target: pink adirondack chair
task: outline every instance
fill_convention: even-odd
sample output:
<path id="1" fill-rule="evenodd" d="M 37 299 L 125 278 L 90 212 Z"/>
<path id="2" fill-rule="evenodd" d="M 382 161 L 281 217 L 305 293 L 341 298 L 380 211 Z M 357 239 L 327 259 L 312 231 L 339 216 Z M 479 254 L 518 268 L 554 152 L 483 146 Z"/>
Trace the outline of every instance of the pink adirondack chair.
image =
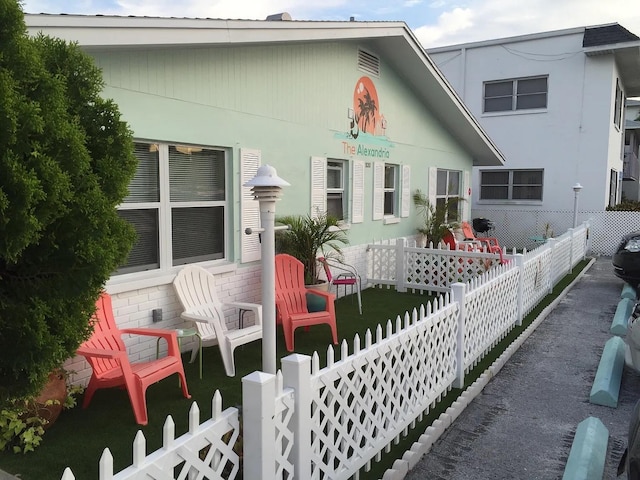
<path id="1" fill-rule="evenodd" d="M 148 328 L 118 329 L 113 315 L 111 297 L 106 293 L 102 293 L 96 302 L 97 310 L 95 316 L 94 330 L 92 336 L 80 346 L 76 353 L 85 357 L 93 371 L 84 396 L 83 408 L 87 408 L 96 390 L 103 388 L 122 387 L 126 388 L 137 423 L 145 426 L 148 422 L 146 402 L 146 390 L 148 386 L 176 373 L 180 376 L 182 392 L 185 398 L 191 398 L 188 390 L 179 348 L 175 331 Z M 137 334 L 164 338 L 168 345 L 168 355 L 154 360 L 136 363 L 130 363 L 124 343 L 121 334 Z"/>
<path id="2" fill-rule="evenodd" d="M 282 323 L 284 332 L 286 348 L 290 352 L 294 350 L 294 336 L 296 328 L 327 323 L 331 328 L 333 343 L 337 345 L 337 330 L 334 307 L 335 295 L 328 292 L 305 288 L 304 281 L 304 268 L 302 263 L 293 256 L 286 254 L 277 254 L 275 258 L 275 273 L 276 305 L 278 313 L 278 320 Z M 325 311 L 308 312 L 306 293 L 322 297 L 325 301 Z"/>

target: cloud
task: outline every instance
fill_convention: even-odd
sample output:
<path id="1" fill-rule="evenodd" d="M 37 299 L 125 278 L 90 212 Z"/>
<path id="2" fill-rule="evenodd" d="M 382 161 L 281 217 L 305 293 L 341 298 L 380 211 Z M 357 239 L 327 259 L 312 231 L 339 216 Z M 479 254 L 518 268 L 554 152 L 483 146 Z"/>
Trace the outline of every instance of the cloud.
<path id="1" fill-rule="evenodd" d="M 455 7 L 441 13 L 435 24 L 414 27 L 416 35 L 425 48 L 533 33 L 607 23 L 617 22 L 640 36 L 640 2 L 629 2 L 625 0 L 608 0 L 604 3 L 600 0 L 530 0 L 526 2 L 513 2 L 513 0 L 469 0 L 464 8 Z"/>
<path id="2" fill-rule="evenodd" d="M 425 48 L 428 48 L 436 44 L 440 44 L 448 38 L 454 37 L 459 34 L 465 32 L 474 25 L 474 13 L 471 9 L 455 8 L 451 11 L 442 13 L 438 19 L 437 25 L 433 26 L 425 26 L 417 28 L 414 32 Z"/>

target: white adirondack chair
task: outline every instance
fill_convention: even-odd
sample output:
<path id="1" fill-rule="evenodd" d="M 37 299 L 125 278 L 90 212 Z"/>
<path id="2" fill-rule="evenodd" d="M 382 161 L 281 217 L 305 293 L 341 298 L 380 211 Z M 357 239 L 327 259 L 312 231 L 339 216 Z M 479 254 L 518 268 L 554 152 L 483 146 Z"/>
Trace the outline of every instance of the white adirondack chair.
<path id="1" fill-rule="evenodd" d="M 239 346 L 262 338 L 262 306 L 258 304 L 241 302 L 232 302 L 222 303 L 217 297 L 215 287 L 215 277 L 211 273 L 196 265 L 190 265 L 181 270 L 173 282 L 174 287 L 184 310 L 180 318 L 194 322 L 201 338 L 203 346 L 218 345 L 224 363 L 226 374 L 231 377 L 235 376 L 234 349 Z M 240 320 L 245 311 L 252 311 L 255 316 L 255 324 L 251 326 L 229 330 L 225 322 L 224 309 L 228 307 L 235 307 L 238 311 Z M 192 352 L 192 362 L 198 352 L 198 345 L 194 345 Z"/>

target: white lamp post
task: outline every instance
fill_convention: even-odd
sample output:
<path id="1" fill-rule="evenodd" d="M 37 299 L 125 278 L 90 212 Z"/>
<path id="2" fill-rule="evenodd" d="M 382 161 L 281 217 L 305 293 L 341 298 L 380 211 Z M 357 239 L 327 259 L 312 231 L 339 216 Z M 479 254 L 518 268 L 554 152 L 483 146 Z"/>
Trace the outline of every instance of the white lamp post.
<path id="1" fill-rule="evenodd" d="M 574 207 L 573 224 L 573 228 L 576 228 L 577 224 L 578 208 L 578 198 L 579 194 L 583 187 L 580 183 L 576 183 L 572 188 L 573 188 L 574 194 Z"/>
<path id="2" fill-rule="evenodd" d="M 291 185 L 278 176 L 275 168 L 269 165 L 261 165 L 253 178 L 243 185 L 251 188 L 255 199 L 259 202 L 261 226 L 261 247 L 262 269 L 261 279 L 262 285 L 262 326 L 263 330 L 262 347 L 262 370 L 267 373 L 276 374 L 276 328 L 275 305 L 275 238 L 274 234 L 275 216 L 275 202 L 280 199 L 282 187 Z"/>

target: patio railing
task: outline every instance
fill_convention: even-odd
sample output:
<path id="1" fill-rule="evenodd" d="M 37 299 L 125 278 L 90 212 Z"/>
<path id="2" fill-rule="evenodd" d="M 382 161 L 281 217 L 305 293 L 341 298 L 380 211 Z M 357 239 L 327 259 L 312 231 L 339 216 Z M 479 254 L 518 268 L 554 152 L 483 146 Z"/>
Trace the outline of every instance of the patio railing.
<path id="1" fill-rule="evenodd" d="M 369 282 L 421 290 L 448 291 L 434 301 L 366 333 L 364 338 L 355 337 L 351 346 L 344 340 L 337 352 L 329 345 L 326 365 L 321 368 L 318 356 L 294 354 L 282 359 L 282 370 L 275 375 L 255 372 L 243 378 L 243 455 L 244 479 L 345 479 L 357 477 L 421 420 L 451 388 L 462 388 L 466 374 L 539 303 L 555 284 L 586 256 L 588 249 L 588 225 L 584 224 L 529 252 L 510 255 L 506 264 L 496 266 L 496 257 L 472 252 L 444 251 L 408 246 L 403 239 L 391 245 L 370 245 L 371 255 L 375 260 L 370 272 L 379 276 Z M 106 450 L 101 461 L 100 480 L 179 478 L 169 476 L 172 469 L 181 471 L 181 478 L 236 478 L 237 460 L 231 448 L 238 431 L 238 411 L 232 408 L 221 412 L 218 406 L 213 419 L 198 426 L 197 413 L 190 412 L 190 431 L 176 440 L 166 424 L 164 447 L 148 456 L 144 455 L 144 441 L 136 436 L 133 465 L 115 475 L 101 465 L 111 457 Z M 73 474 L 67 469 L 62 480 L 73 480 Z M 428 268 L 441 272 L 435 276 L 427 274 Z M 485 270 L 478 276 L 471 278 L 479 270 Z"/>

